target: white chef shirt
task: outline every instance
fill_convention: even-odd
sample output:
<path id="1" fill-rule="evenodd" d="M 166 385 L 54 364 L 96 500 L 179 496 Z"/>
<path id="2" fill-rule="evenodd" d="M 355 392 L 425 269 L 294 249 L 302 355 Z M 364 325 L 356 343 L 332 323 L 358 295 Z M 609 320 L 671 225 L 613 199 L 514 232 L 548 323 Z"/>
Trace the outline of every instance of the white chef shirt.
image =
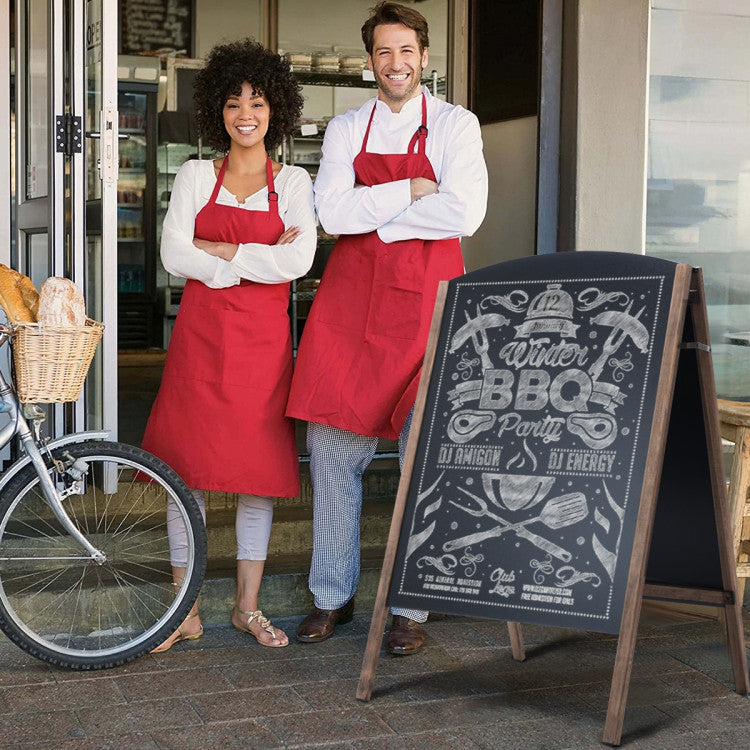
<path id="1" fill-rule="evenodd" d="M 173 275 L 198 280 L 212 288 L 226 288 L 239 284 L 241 279 L 270 284 L 290 281 L 304 275 L 312 265 L 317 239 L 311 180 L 307 171 L 300 167 L 284 165 L 274 179 L 274 187 L 278 195 L 278 211 L 286 229 L 296 225 L 300 230 L 299 236 L 291 243 L 279 245 L 256 243 L 241 243 L 234 258 L 229 261 L 210 255 L 193 244 L 195 219 L 198 213 L 209 201 L 216 182 L 213 160 L 190 160 L 181 166 L 174 180 L 168 210 L 163 223 L 161 246 L 161 259 L 166 270 Z M 267 186 L 248 197 L 242 205 L 238 203 L 236 197 L 222 185 L 217 196 L 216 203 L 246 210 L 268 211 L 269 207 Z"/>
<path id="2" fill-rule="evenodd" d="M 327 127 L 322 148 L 323 157 L 315 184 L 315 200 L 319 219 L 326 232 L 333 234 L 359 234 L 377 230 L 380 239 L 387 243 L 407 239 L 442 239 L 472 235 L 485 217 L 488 190 L 480 127 L 476 116 L 462 107 L 449 104 L 430 95 L 426 87 L 421 87 L 427 102 L 427 125 L 426 154 L 433 168 L 439 188 L 439 194 L 428 195 L 411 204 L 409 178 L 370 187 L 355 185 L 353 161 L 361 148 L 374 100 L 376 108 L 367 143 L 367 152 L 403 154 L 422 119 L 422 97 L 417 96 L 405 102 L 400 112 L 393 113 L 385 102 L 371 99 L 358 109 L 349 111 L 332 119 Z"/>

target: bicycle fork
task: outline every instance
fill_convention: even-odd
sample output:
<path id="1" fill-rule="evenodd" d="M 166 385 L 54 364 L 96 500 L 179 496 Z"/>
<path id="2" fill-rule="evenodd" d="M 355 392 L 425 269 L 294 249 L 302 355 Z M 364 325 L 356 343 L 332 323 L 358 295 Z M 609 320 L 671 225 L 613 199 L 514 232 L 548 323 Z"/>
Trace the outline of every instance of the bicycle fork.
<path id="1" fill-rule="evenodd" d="M 28 425 L 23 417 L 19 413 L 18 418 L 17 434 L 38 475 L 45 498 L 52 511 L 65 530 L 70 534 L 89 555 L 94 562 L 102 566 L 106 561 L 106 554 L 92 545 L 71 520 L 62 503 L 60 495 L 51 478 L 43 457 L 32 436 Z"/>

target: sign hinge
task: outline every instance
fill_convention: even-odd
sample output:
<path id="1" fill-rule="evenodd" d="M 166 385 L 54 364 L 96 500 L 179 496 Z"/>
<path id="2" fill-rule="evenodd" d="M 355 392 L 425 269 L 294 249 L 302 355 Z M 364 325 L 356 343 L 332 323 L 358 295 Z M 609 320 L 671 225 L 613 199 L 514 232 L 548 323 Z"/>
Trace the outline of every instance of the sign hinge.
<path id="1" fill-rule="evenodd" d="M 682 342 L 679 348 L 687 350 L 692 349 L 698 350 L 706 352 L 711 352 L 711 347 L 705 343 L 699 342 Z"/>
<path id="2" fill-rule="evenodd" d="M 79 116 L 74 116 L 69 113 L 65 113 L 64 115 L 56 116 L 56 152 L 65 154 L 67 156 L 82 152 L 82 118 Z"/>

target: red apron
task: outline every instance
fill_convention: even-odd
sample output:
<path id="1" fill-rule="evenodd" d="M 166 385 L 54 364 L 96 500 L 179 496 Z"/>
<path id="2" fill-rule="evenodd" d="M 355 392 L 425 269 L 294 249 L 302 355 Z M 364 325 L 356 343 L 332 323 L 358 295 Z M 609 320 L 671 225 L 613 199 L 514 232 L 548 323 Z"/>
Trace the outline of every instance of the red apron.
<path id="1" fill-rule="evenodd" d="M 197 280 L 187 280 L 169 347 L 162 383 L 145 431 L 143 447 L 171 465 L 192 488 L 273 496 L 295 496 L 299 493 L 297 452 L 293 421 L 284 416 L 292 369 L 290 325 L 288 315 L 289 283 L 264 284 L 243 280 L 239 285 L 224 289 L 212 289 Z M 210 241 L 274 244 L 285 229 L 279 214 L 270 158 L 267 162 L 269 211 L 254 211 L 215 203 L 228 164 L 225 157 L 210 200 L 195 217 L 195 236 Z"/>
<path id="2" fill-rule="evenodd" d="M 396 439 L 414 403 L 439 280 L 454 278 L 464 272 L 459 239 L 427 241 L 418 239 L 384 243 L 375 231 L 359 235 L 342 235 L 331 254 L 304 329 L 287 409 L 287 415 L 341 428 L 363 435 Z M 376 106 L 371 113 L 360 151 L 353 162 L 356 183 L 368 186 L 417 177 L 436 178 L 425 152 L 427 129 L 426 99 L 422 95 L 422 122 L 414 135 L 405 154 L 378 154 L 365 151 Z"/>

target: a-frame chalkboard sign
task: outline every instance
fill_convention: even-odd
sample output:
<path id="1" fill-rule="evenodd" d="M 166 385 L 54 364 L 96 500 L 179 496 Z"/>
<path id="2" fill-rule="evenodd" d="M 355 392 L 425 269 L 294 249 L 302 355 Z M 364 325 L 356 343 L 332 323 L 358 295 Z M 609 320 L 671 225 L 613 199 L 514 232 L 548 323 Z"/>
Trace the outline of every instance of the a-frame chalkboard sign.
<path id="1" fill-rule="evenodd" d="M 690 266 L 632 254 L 580 252 L 520 259 L 470 273 L 440 286 L 357 697 L 370 698 L 388 605 L 620 634 L 603 741 L 619 745 L 642 597 L 651 597 L 723 607 L 737 693 L 748 694 L 748 678 L 735 571 L 701 271 Z"/>

